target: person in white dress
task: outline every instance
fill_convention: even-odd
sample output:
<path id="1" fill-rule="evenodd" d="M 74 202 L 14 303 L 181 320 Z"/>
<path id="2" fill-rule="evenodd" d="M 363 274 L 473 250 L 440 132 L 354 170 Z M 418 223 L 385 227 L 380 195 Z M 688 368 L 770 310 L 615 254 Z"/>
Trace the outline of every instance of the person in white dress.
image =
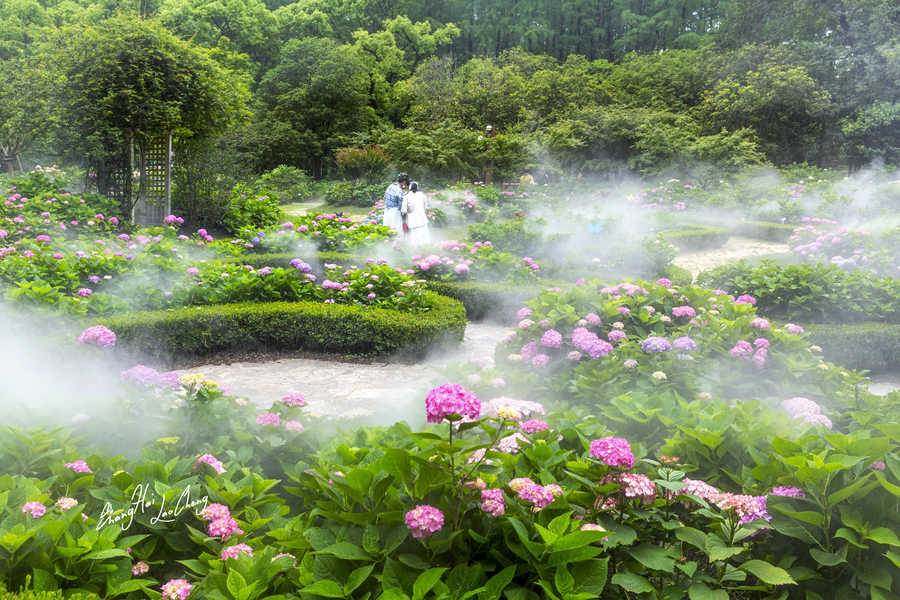
<path id="1" fill-rule="evenodd" d="M 404 191 L 409 182 L 409 176 L 405 173 L 400 173 L 397 178 L 397 181 L 391 184 L 386 190 L 384 197 L 385 208 L 384 208 L 383 225 L 389 227 L 399 235 L 402 235 L 402 226 L 403 222 L 401 214 L 401 205 L 403 201 Z"/>
<path id="2" fill-rule="evenodd" d="M 409 231 L 407 235 L 407 241 L 414 246 L 418 246 L 426 244 L 430 242 L 430 235 L 427 212 L 429 208 L 428 198 L 423 192 L 419 190 L 417 182 L 414 181 L 409 184 L 409 192 L 404 196 L 401 208 L 401 214 L 405 216 Z"/>

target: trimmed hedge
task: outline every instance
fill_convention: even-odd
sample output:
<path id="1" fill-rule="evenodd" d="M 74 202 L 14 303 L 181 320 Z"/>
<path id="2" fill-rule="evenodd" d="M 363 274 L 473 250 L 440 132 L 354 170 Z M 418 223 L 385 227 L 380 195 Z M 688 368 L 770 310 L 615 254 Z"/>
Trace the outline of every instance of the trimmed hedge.
<path id="1" fill-rule="evenodd" d="M 663 270 L 662 276 L 670 280 L 674 285 L 681 286 L 688 286 L 692 284 L 693 280 L 693 274 L 688 269 L 672 264 L 668 264 Z"/>
<path id="2" fill-rule="evenodd" d="M 900 280 L 889 277 L 880 277 L 864 272 L 847 273 L 834 265 L 819 264 L 815 265 L 803 264 L 782 266 L 770 261 L 764 261 L 756 267 L 743 260 L 702 272 L 697 277 L 698 286 L 712 288 L 719 288 L 736 295 L 749 294 L 756 298 L 758 311 L 763 315 L 781 320 L 802 323 L 837 323 L 881 321 L 896 323 L 900 322 Z"/>
<path id="3" fill-rule="evenodd" d="M 526 302 L 554 284 L 546 282 L 540 285 L 515 285 L 507 283 L 493 282 L 462 282 L 428 281 L 425 285 L 427 289 L 440 295 L 455 299 L 463 304 L 468 319 L 475 321 L 491 318 L 501 321 L 510 321 L 514 312 Z"/>
<path id="4" fill-rule="evenodd" d="M 250 254 L 232 257 L 217 258 L 220 262 L 254 266 L 254 268 L 261 268 L 266 266 L 287 268 L 291 266 L 290 261 L 296 258 L 302 258 L 308 261 L 312 258 L 296 253 L 264 253 L 260 254 Z M 320 251 L 315 254 L 315 260 L 322 264 L 329 263 L 335 263 L 345 265 L 355 262 L 363 264 L 365 259 L 352 254 L 338 252 Z"/>
<path id="5" fill-rule="evenodd" d="M 152 357 L 170 361 L 183 358 L 235 351 L 304 351 L 368 356 L 398 353 L 404 356 L 417 356 L 433 345 L 448 341 L 462 342 L 466 324 L 465 309 L 458 301 L 426 291 L 431 310 L 424 313 L 405 313 L 392 310 L 310 302 L 247 303 L 194 307 L 164 311 L 152 311 L 105 318 L 99 322 L 116 333 L 118 347 Z"/>
<path id="6" fill-rule="evenodd" d="M 740 223 L 734 228 L 733 233 L 756 239 L 786 243 L 793 233 L 795 225 L 762 221 L 749 221 Z"/>
<path id="7" fill-rule="evenodd" d="M 895 371 L 900 365 L 900 324 L 867 322 L 869 323 L 804 325 L 810 342 L 820 346 L 825 360 L 853 369 L 864 369 L 872 371 Z"/>
<path id="8" fill-rule="evenodd" d="M 660 234 L 665 240 L 682 250 L 701 250 L 720 247 L 726 243 L 731 235 L 731 231 L 727 229 L 718 227 L 704 227 L 702 228 L 697 228 L 663 231 Z"/>

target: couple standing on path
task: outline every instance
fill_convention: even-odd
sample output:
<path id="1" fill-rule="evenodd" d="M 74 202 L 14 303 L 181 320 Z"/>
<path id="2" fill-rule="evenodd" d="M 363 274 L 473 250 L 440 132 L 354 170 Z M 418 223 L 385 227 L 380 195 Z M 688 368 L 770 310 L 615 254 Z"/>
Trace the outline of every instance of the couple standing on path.
<path id="1" fill-rule="evenodd" d="M 400 235 L 403 235 L 410 244 L 415 246 L 430 243 L 430 236 L 427 213 L 428 207 L 428 200 L 424 193 L 419 191 L 417 182 L 410 182 L 409 177 L 406 173 L 399 173 L 396 182 L 392 183 L 387 189 L 384 196 L 385 206 L 383 224 L 389 227 Z M 404 193 L 408 186 L 409 191 Z"/>

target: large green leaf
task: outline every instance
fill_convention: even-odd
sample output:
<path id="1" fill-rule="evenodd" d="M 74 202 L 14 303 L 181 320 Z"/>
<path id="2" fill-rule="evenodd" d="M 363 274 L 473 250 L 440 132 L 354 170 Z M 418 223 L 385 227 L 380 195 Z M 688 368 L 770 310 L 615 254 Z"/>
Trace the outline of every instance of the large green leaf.
<path id="1" fill-rule="evenodd" d="M 447 569 L 446 567 L 434 567 L 422 572 L 417 578 L 413 586 L 413 600 L 423 600 L 428 592 L 433 588 Z"/>
<path id="2" fill-rule="evenodd" d="M 655 570 L 670 572 L 674 569 L 675 559 L 668 551 L 655 545 L 647 543 L 644 543 L 636 547 L 627 549 L 629 554 L 648 568 Z"/>
<path id="3" fill-rule="evenodd" d="M 633 573 L 625 572 L 623 573 L 617 573 L 612 577 L 611 581 L 614 585 L 618 585 L 627 591 L 633 593 L 649 593 L 655 591 L 654 587 L 645 577 Z"/>
<path id="4" fill-rule="evenodd" d="M 753 559 L 745 562 L 738 567 L 743 570 L 752 574 L 765 583 L 771 585 L 797 584 L 787 571 L 765 561 Z"/>
<path id="5" fill-rule="evenodd" d="M 698 582 L 691 585 L 688 591 L 689 600 L 729 600 L 729 595 L 725 590 L 719 589 L 713 590 L 706 585 Z"/>
<path id="6" fill-rule="evenodd" d="M 299 591 L 309 594 L 313 594 L 330 598 L 344 598 L 344 592 L 342 587 L 337 582 L 330 580 L 319 580 L 310 585 L 303 588 Z"/>

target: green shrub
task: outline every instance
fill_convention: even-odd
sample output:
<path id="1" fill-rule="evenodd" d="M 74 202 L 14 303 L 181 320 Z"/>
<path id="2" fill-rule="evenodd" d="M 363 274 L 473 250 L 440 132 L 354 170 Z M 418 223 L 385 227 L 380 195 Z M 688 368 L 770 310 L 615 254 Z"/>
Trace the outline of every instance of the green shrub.
<path id="1" fill-rule="evenodd" d="M 426 288 L 438 294 L 452 298 L 462 303 L 465 308 L 467 318 L 474 321 L 492 317 L 499 320 L 511 321 L 513 311 L 529 300 L 541 293 L 547 284 L 514 286 L 507 283 L 470 282 L 428 281 Z"/>
<path id="2" fill-rule="evenodd" d="M 763 221 L 745 221 L 740 223 L 734 228 L 733 233 L 744 236 L 763 240 L 786 243 L 793 233 L 795 226 L 788 224 L 778 223 Z"/>
<path id="3" fill-rule="evenodd" d="M 270 194 L 257 194 L 244 185 L 239 185 L 234 188 L 228 210 L 223 220 L 223 224 L 231 233 L 236 234 L 243 228 L 265 228 L 276 224 L 281 214 L 277 198 Z"/>
<path id="4" fill-rule="evenodd" d="M 543 235 L 537 231 L 530 231 L 527 226 L 527 222 L 523 219 L 515 219 L 504 221 L 489 221 L 482 223 L 473 223 L 468 226 L 468 240 L 473 242 L 480 241 L 490 241 L 496 249 L 506 252 L 521 255 L 539 255 L 543 254 L 542 248 L 546 245 Z"/>
<path id="5" fill-rule="evenodd" d="M 328 204 L 342 206 L 350 205 L 351 206 L 370 207 L 383 197 L 387 184 L 374 184 L 356 183 L 349 181 L 338 181 L 330 184 L 325 191 L 325 199 Z"/>
<path id="6" fill-rule="evenodd" d="M 290 261 L 298 257 L 297 253 L 276 253 L 248 254 L 239 256 L 220 258 L 219 262 L 246 265 L 250 265 L 257 269 L 268 266 L 286 268 L 291 266 Z M 364 259 L 354 255 L 340 252 L 321 251 L 316 253 L 314 259 L 322 264 L 331 263 L 347 266 L 352 263 L 362 264 Z M 302 256 L 298 258 L 307 258 Z"/>
<path id="7" fill-rule="evenodd" d="M 64 595 L 62 591 L 32 591 L 30 590 L 17 593 L 9 592 L 4 592 L 0 593 L 0 600 L 90 600 L 99 599 L 100 597 L 94 594 L 86 594 Z"/>
<path id="8" fill-rule="evenodd" d="M 262 175 L 255 183 L 256 189 L 265 190 L 275 194 L 281 204 L 286 204 L 301 201 L 313 196 L 313 180 L 302 170 L 291 166 L 281 165 Z"/>
<path id="9" fill-rule="evenodd" d="M 675 286 L 682 286 L 691 285 L 693 279 L 693 275 L 689 270 L 674 264 L 669 264 L 662 270 L 662 277 L 669 279 Z"/>
<path id="10" fill-rule="evenodd" d="M 767 260 L 757 266 L 741 261 L 699 273 L 697 280 L 698 285 L 721 289 L 737 295 L 748 294 L 754 296 L 760 313 L 768 317 L 795 322 L 838 323 L 876 321 L 900 322 L 900 280 L 888 277 L 879 277 L 863 272 L 846 273 L 834 265 L 813 265 L 805 264 L 781 266 Z"/>
<path id="11" fill-rule="evenodd" d="M 674 230 L 662 232 L 661 235 L 667 241 L 682 250 L 700 250 L 720 247 L 726 243 L 732 233 L 728 229 L 717 227 L 705 227 L 703 228 L 695 228 Z"/>
<path id="12" fill-rule="evenodd" d="M 100 322 L 116 333 L 118 346 L 147 355 L 168 359 L 239 350 L 298 350 L 355 355 L 376 355 L 400 352 L 409 355 L 418 354 L 434 344 L 449 340 L 461 341 L 465 330 L 465 309 L 457 301 L 425 291 L 431 310 L 425 313 L 406 313 L 390 310 L 321 303 L 300 302 L 244 303 L 136 313 L 104 319 Z"/>
<path id="13" fill-rule="evenodd" d="M 805 325 L 808 335 L 808 340 L 814 344 L 820 346 L 825 360 L 853 369 L 864 369 L 872 371 L 880 371 L 895 370 L 900 362 L 900 324 L 890 323 L 870 323 L 834 324 Z"/>

